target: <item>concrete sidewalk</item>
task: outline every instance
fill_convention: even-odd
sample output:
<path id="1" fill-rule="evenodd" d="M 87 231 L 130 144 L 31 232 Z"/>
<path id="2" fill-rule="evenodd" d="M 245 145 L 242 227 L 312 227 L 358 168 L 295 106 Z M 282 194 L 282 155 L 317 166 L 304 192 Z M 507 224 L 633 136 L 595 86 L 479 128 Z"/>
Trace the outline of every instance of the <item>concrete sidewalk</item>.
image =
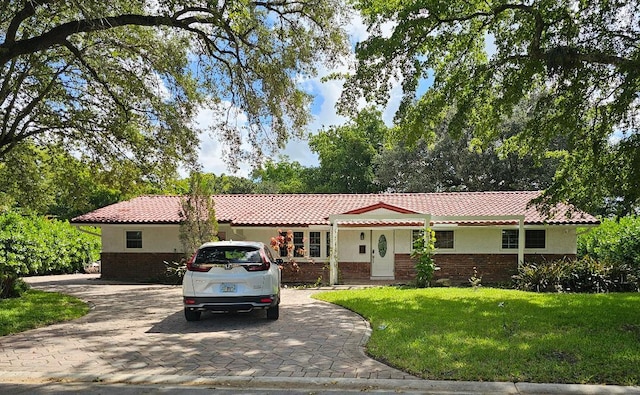
<path id="1" fill-rule="evenodd" d="M 280 320 L 266 320 L 263 311 L 234 315 L 205 314 L 200 322 L 184 321 L 179 286 L 118 284 L 99 281 L 96 275 L 72 275 L 31 278 L 27 279 L 35 288 L 71 294 L 89 302 L 93 307 L 89 314 L 79 319 L 0 338 L 0 393 L 31 393 L 40 394 L 63 393 L 101 394 L 134 393 L 209 393 L 213 389 L 218 393 L 264 393 L 315 394 L 369 392 L 373 393 L 446 394 L 640 394 L 640 388 L 618 386 L 467 382 L 422 380 L 367 357 L 363 349 L 371 331 L 367 323 L 356 314 L 336 306 L 309 298 L 311 290 L 283 290 Z"/>

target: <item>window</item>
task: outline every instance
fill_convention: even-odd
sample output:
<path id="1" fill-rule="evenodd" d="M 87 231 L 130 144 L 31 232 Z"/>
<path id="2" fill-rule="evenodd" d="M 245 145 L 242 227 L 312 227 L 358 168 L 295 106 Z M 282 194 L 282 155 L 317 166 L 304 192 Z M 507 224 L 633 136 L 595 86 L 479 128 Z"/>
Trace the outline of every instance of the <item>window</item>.
<path id="1" fill-rule="evenodd" d="M 544 249 L 546 245 L 546 233 L 544 229 L 530 229 L 525 231 L 525 248 L 536 249 Z M 514 249 L 518 248 L 518 244 L 519 230 L 502 230 L 502 248 L 507 249 Z"/>
<path id="2" fill-rule="evenodd" d="M 142 248 L 142 232 L 140 231 L 126 231 L 126 248 Z"/>
<path id="3" fill-rule="evenodd" d="M 320 243 L 320 232 L 310 232 L 309 235 L 309 256 L 312 257 L 320 257 L 320 250 L 321 252 Z"/>
<path id="4" fill-rule="evenodd" d="M 454 231 L 435 231 L 435 248 L 446 249 L 454 249 Z M 413 248 L 413 243 L 419 238 L 423 236 L 423 230 L 412 230 L 412 250 Z"/>
<path id="5" fill-rule="evenodd" d="M 519 231 L 517 230 L 502 230 L 502 248 L 505 249 L 517 249 L 518 247 L 518 243 Z"/>
<path id="6" fill-rule="evenodd" d="M 436 239 L 435 244 L 435 248 L 446 249 L 454 249 L 454 231 L 435 231 L 435 237 Z"/>
<path id="7" fill-rule="evenodd" d="M 294 241 L 294 256 L 297 257 L 303 257 L 304 255 L 304 233 L 302 232 L 294 232 L 293 243 Z"/>
<path id="8" fill-rule="evenodd" d="M 412 230 L 412 247 L 416 240 L 422 236 L 422 230 Z"/>
<path id="9" fill-rule="evenodd" d="M 424 236 L 424 230 L 422 229 L 418 230 L 412 230 L 411 248 L 412 252 L 414 249 L 415 241 Z"/>
<path id="10" fill-rule="evenodd" d="M 216 247 L 206 247 L 198 250 L 195 260 L 195 264 L 233 263 L 262 263 L 262 258 L 260 252 L 260 250 L 252 246 L 218 246 Z"/>
<path id="11" fill-rule="evenodd" d="M 541 229 L 537 230 L 536 229 L 532 230 L 525 230 L 525 248 L 529 248 L 544 249 L 546 244 L 545 230 Z"/>

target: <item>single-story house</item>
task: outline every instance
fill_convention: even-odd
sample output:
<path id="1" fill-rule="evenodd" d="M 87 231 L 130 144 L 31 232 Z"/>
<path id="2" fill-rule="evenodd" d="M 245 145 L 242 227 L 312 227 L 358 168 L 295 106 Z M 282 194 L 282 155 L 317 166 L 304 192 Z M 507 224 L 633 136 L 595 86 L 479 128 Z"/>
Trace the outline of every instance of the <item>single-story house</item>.
<path id="1" fill-rule="evenodd" d="M 213 195 L 220 239 L 261 241 L 267 244 L 280 232 L 292 231 L 296 249 L 304 248 L 304 256 L 294 258 L 302 270 L 296 273 L 283 271 L 283 281 L 316 281 L 320 276 L 329 283 L 387 282 L 410 282 L 415 276 L 414 263 L 410 257 L 414 240 L 427 225 L 435 232 L 436 242 L 435 262 L 440 268 L 435 278 L 445 278 L 455 283 L 465 283 L 476 271 L 485 283 L 509 281 L 521 262 L 575 258 L 578 229 L 600 224 L 595 217 L 562 204 L 556 207 L 553 217 L 547 218 L 528 204 L 540 191 L 509 192 L 406 193 L 372 194 L 291 194 Z M 164 261 L 177 261 L 191 253 L 182 251 L 179 235 L 181 216 L 181 196 L 142 196 L 102 208 L 72 219 L 72 224 L 101 227 L 102 242 L 102 277 L 106 279 L 159 281 L 165 274 Z"/>

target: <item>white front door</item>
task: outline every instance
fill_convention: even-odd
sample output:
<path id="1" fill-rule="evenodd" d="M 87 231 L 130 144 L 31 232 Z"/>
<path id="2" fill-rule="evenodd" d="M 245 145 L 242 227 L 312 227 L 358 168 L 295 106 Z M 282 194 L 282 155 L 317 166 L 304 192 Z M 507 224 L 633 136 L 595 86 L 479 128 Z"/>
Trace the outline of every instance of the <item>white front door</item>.
<path id="1" fill-rule="evenodd" d="M 372 233 L 372 245 L 371 268 L 371 278 L 379 278 L 394 279 L 394 234 L 393 230 L 374 230 Z"/>

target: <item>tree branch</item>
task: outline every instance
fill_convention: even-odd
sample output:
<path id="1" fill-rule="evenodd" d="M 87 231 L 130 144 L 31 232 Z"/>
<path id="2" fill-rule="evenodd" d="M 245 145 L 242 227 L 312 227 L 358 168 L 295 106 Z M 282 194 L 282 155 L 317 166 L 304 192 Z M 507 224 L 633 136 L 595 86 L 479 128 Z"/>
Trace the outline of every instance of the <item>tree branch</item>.
<path id="1" fill-rule="evenodd" d="M 118 107 L 122 109 L 125 114 L 128 114 L 128 108 L 117 96 L 110 88 L 107 82 L 103 80 L 98 74 L 96 70 L 85 60 L 81 53 L 79 49 L 75 47 L 72 43 L 67 40 L 63 40 L 63 44 L 76 58 L 88 71 L 91 75 L 105 90 L 114 101 Z"/>
<path id="2" fill-rule="evenodd" d="M 59 45 L 64 45 L 65 40 L 70 36 L 74 34 L 102 31 L 128 25 L 145 26 L 151 27 L 160 26 L 176 27 L 182 29 L 190 28 L 190 24 L 195 23 L 207 23 L 207 21 L 200 18 L 191 17 L 180 20 L 173 19 L 167 16 L 152 16 L 133 14 L 126 14 L 118 16 L 68 22 L 57 26 L 38 36 L 26 39 L 9 42 L 6 41 L 0 45 L 0 64 L 5 64 L 10 60 L 16 57 L 27 54 L 36 52 Z"/>
<path id="3" fill-rule="evenodd" d="M 11 43 L 15 42 L 17 31 L 22 22 L 35 14 L 36 8 L 38 6 L 52 2 L 49 0 L 31 0 L 33 1 L 26 0 L 25 3 L 24 8 L 17 12 L 14 17 L 11 21 L 7 29 L 5 37 L 5 43 Z"/>

